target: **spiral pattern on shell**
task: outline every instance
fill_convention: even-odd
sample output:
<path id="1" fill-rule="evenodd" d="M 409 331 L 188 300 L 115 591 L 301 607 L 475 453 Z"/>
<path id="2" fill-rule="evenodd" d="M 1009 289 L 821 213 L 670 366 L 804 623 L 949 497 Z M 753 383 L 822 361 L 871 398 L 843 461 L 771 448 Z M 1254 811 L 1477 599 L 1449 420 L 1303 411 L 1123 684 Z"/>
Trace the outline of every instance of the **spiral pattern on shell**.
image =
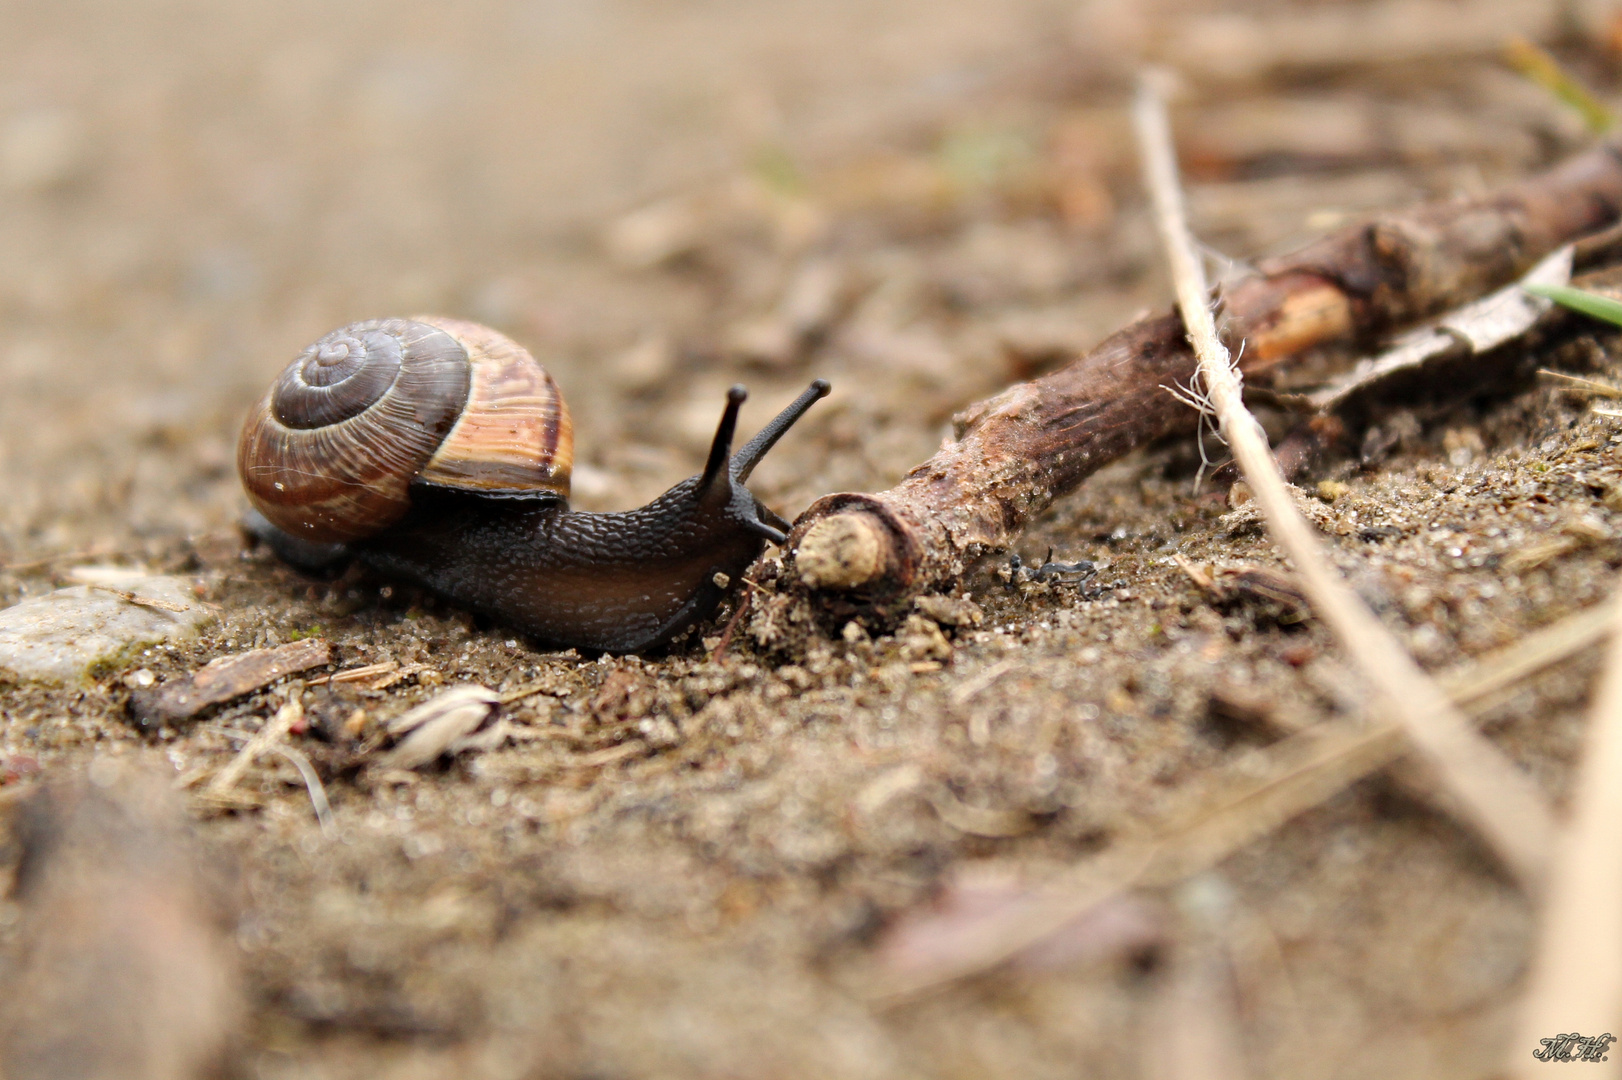
<path id="1" fill-rule="evenodd" d="M 238 469 L 251 501 L 277 528 L 311 541 L 354 541 L 376 533 L 402 518 L 410 507 L 409 487 L 416 482 L 495 493 L 568 495 L 573 429 L 556 383 L 522 347 L 489 328 L 453 320 L 428 317 L 357 322 L 324 336 L 295 359 L 249 415 L 238 444 Z"/>

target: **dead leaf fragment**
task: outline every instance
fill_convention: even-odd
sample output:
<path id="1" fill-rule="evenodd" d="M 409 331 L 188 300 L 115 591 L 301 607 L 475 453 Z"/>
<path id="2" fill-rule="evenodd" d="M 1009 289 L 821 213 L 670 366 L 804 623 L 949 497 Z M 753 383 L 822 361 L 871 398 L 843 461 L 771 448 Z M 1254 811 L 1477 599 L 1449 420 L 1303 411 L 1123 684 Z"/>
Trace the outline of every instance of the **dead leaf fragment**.
<path id="1" fill-rule="evenodd" d="M 500 700 L 500 694 L 477 684 L 449 688 L 391 721 L 387 726 L 388 733 L 397 737 L 405 736 L 396 746 L 379 760 L 380 767 L 397 770 L 415 769 L 436 760 L 461 740 L 476 732 L 493 713 Z"/>
<path id="2" fill-rule="evenodd" d="M 883 936 L 874 957 L 880 970 L 894 977 L 904 977 L 955 963 L 964 948 L 986 924 L 1003 917 L 1027 899 L 1038 884 L 1003 866 L 970 864 L 957 870 L 934 901 L 903 913 Z M 1166 916 L 1158 903 L 1141 895 L 1120 894 L 1052 927 L 1049 932 L 1008 958 L 1015 967 L 1028 971 L 1053 971 L 1076 965 L 1128 955 L 1158 945 L 1166 934 Z"/>

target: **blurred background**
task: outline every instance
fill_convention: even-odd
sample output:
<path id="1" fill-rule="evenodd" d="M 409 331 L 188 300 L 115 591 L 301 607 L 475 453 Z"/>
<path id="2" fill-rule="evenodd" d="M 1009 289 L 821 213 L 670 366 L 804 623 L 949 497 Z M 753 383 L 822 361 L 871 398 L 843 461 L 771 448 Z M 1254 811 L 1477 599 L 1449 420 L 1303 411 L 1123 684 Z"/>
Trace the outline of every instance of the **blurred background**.
<path id="1" fill-rule="evenodd" d="M 145 477 L 129 439 L 202 440 L 194 486 L 226 469 L 234 420 L 285 360 L 328 329 L 354 319 L 426 310 L 494 322 L 558 365 L 584 434 L 617 431 L 592 416 L 616 395 L 575 375 L 574 364 L 643 342 L 642 383 L 658 381 L 671 329 L 694 313 L 695 276 L 652 282 L 634 272 L 680 252 L 694 226 L 686 220 L 632 222 L 616 248 L 604 231 L 618 215 L 683 187 L 742 175 L 758 202 L 794 185 L 797 162 L 933 121 L 1066 40 L 1068 6 L 1039 0 L 664 2 L 660 0 L 528 0 L 514 3 L 6 4 L 0 43 L 0 303 L 7 332 L 0 349 L 0 474 L 7 478 L 0 552 L 85 542 L 74 522 L 105 508 L 140 532 L 217 526 L 220 506 L 178 508 L 170 477 Z M 802 247 L 818 225 L 784 223 Z M 653 461 L 654 487 L 682 464 Z"/>
<path id="2" fill-rule="evenodd" d="M 1585 137 L 1581 118 L 1503 64 L 1507 41 L 1577 44 L 1591 62 L 1610 48 L 1610 6 L 1527 0 L 1432 0 L 1359 5 L 1025 0 L 708 0 L 529 0 L 505 3 L 197 4 L 14 3 L 6 6 L 0 54 L 0 553 L 16 557 L 224 528 L 236 512 L 231 443 L 238 417 L 283 362 L 325 331 L 354 319 L 434 311 L 488 322 L 514 335 L 557 369 L 581 432 L 576 497 L 588 508 L 627 507 L 687 474 L 709 434 L 726 383 L 750 381 L 758 420 L 813 375 L 857 374 L 864 394 L 839 393 L 817 420 L 833 451 L 815 463 L 773 459 L 761 480 L 785 506 L 834 488 L 883 485 L 930 451 L 953 409 L 1071 354 L 1164 295 L 1119 103 L 1138 57 L 1174 65 L 1192 88 L 1180 130 L 1201 235 L 1238 257 L 1278 248 L 1366 210 L 1429 194 L 1476 190 L 1556 156 Z"/>

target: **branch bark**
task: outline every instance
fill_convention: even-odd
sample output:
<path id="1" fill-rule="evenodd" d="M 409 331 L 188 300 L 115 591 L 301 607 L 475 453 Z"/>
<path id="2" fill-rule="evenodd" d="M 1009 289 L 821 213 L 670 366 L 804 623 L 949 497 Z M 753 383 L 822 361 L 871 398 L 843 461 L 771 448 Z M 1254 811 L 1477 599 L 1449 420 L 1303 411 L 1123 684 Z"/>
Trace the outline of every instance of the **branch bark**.
<path id="1" fill-rule="evenodd" d="M 1069 366 L 978 403 L 955 418 L 956 436 L 887 492 L 825 495 L 803 513 L 790 537 L 796 571 L 809 589 L 889 599 L 934 588 L 958 578 L 981 556 L 1008 548 L 1032 519 L 1096 470 L 1157 437 L 1193 431 L 1198 416 L 1167 389 L 1189 386 L 1198 367 L 1180 316 L 1169 311 L 1142 319 L 1116 332 Z M 1240 368 L 1250 378 L 1284 368 L 1307 350 L 1325 345 L 1370 343 L 1396 328 L 1460 305 L 1513 280 L 1554 249 L 1615 222 L 1622 213 L 1622 138 L 1614 138 L 1543 173 L 1483 198 L 1427 204 L 1336 231 L 1292 254 L 1261 263 L 1256 274 L 1230 287 L 1222 298 L 1217 321 L 1225 344 L 1242 357 Z"/>

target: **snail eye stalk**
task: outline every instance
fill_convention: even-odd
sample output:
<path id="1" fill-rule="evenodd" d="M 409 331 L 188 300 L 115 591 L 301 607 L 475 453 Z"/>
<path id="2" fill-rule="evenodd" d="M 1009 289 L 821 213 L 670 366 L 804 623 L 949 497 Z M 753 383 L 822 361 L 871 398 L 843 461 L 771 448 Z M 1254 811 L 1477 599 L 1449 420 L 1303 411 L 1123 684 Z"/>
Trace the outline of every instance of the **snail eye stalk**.
<path id="1" fill-rule="evenodd" d="M 740 482 L 746 481 L 760 461 L 795 423 L 802 418 L 814 403 L 827 395 L 831 385 L 825 380 L 814 380 L 799 397 L 772 420 L 753 438 L 738 451 L 732 462 L 733 478 Z"/>
<path id="2" fill-rule="evenodd" d="M 739 411 L 747 396 L 747 390 L 740 385 L 735 385 L 728 390 L 727 402 L 710 449 L 707 462 L 698 484 L 699 497 L 702 501 L 719 495 L 723 497 L 731 495 L 727 465 L 736 428 Z"/>

